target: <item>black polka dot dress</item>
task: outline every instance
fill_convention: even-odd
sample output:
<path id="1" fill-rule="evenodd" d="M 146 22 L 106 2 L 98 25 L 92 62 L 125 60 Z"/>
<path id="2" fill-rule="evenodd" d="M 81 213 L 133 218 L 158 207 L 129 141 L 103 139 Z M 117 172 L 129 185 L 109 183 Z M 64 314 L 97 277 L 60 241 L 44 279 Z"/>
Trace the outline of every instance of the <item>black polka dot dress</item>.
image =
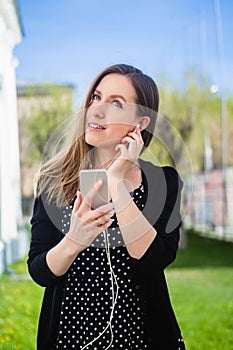
<path id="1" fill-rule="evenodd" d="M 58 335 L 54 346 L 54 350 L 68 350 L 72 349 L 81 350 L 103 350 L 107 349 L 116 350 L 140 350 L 151 349 L 144 334 L 142 312 L 138 298 L 135 294 L 131 278 L 129 260 L 130 258 L 124 243 L 117 221 L 116 216 L 113 216 L 114 221 L 108 231 L 107 237 L 103 232 L 97 237 L 90 247 L 80 253 L 70 268 L 65 286 L 64 286 Z M 143 186 L 142 185 L 131 194 L 133 199 L 140 210 L 143 210 L 145 200 Z M 68 232 L 70 223 L 70 218 L 72 210 L 72 206 L 68 206 L 63 210 L 62 230 L 65 235 Z M 181 336 L 177 341 L 177 350 L 186 350 Z M 110 248 L 106 250 L 106 238 Z"/>
<path id="2" fill-rule="evenodd" d="M 130 275 L 129 256 L 127 251 L 115 216 L 114 221 L 108 231 L 108 235 L 101 233 L 90 246 L 79 254 L 70 269 L 64 289 L 58 335 L 54 349 L 58 350 L 71 349 L 103 350 L 108 349 L 140 350 L 149 349 L 144 334 L 142 316 L 142 312 L 139 301 L 134 291 Z M 144 205 L 144 193 L 142 185 L 131 194 L 139 209 L 142 210 Z M 67 206 L 63 212 L 63 231 L 65 234 L 68 230 L 72 207 Z M 105 243 L 107 238 L 109 242 L 109 247 L 110 257 L 108 257 Z"/>

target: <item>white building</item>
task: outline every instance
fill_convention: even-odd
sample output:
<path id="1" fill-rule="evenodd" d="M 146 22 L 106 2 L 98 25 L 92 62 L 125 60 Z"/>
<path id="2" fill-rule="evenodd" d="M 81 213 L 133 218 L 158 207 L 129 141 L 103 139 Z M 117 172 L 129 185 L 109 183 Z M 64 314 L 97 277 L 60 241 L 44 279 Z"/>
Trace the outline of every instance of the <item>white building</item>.
<path id="1" fill-rule="evenodd" d="M 0 0 L 0 273 L 7 269 L 8 264 L 24 257 L 28 246 L 28 241 L 26 232 L 20 227 L 22 217 L 21 208 L 20 181 L 19 146 L 16 89 L 16 83 L 15 72 L 18 62 L 13 53 L 14 48 L 22 39 L 22 27 L 16 0 Z"/>

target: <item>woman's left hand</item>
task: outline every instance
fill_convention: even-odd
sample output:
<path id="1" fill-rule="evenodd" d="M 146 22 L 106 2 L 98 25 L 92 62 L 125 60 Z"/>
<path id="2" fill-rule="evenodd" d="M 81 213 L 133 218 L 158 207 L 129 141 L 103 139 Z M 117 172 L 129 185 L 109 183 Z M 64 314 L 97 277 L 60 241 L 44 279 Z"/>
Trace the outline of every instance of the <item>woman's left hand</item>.
<path id="1" fill-rule="evenodd" d="M 130 132 L 121 140 L 121 143 L 116 146 L 115 150 L 118 151 L 118 154 L 108 169 L 108 174 L 111 178 L 112 175 L 114 178 L 123 179 L 126 173 L 133 164 L 137 163 L 140 154 L 144 144 L 139 128 L 137 128 L 136 131 Z"/>

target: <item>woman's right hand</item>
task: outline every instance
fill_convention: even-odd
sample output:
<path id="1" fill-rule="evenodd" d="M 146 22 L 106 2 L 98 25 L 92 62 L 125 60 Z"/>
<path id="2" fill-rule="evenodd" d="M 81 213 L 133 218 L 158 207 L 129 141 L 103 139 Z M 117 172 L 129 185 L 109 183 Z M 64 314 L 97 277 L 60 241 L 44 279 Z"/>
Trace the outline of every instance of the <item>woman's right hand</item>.
<path id="1" fill-rule="evenodd" d="M 72 213 L 71 218 L 70 228 L 66 236 L 72 240 L 78 243 L 82 246 L 82 250 L 88 247 L 101 232 L 109 227 L 112 223 L 111 217 L 114 215 L 113 205 L 112 203 L 108 203 L 95 209 L 95 210 L 91 208 L 92 202 L 95 196 L 102 186 L 104 184 L 100 179 L 91 190 L 87 194 L 83 199 L 79 190 L 77 193 L 77 197 L 75 201 Z"/>

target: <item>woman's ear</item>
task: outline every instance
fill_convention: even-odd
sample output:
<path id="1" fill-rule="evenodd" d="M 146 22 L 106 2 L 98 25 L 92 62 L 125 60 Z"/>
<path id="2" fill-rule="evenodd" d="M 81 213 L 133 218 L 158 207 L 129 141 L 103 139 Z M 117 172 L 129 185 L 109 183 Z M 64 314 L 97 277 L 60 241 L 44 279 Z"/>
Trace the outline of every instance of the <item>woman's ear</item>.
<path id="1" fill-rule="evenodd" d="M 150 122 L 150 117 L 148 116 L 141 116 L 143 117 L 139 117 L 138 122 L 138 126 L 136 127 L 139 127 L 141 131 L 145 129 L 146 129 Z"/>

